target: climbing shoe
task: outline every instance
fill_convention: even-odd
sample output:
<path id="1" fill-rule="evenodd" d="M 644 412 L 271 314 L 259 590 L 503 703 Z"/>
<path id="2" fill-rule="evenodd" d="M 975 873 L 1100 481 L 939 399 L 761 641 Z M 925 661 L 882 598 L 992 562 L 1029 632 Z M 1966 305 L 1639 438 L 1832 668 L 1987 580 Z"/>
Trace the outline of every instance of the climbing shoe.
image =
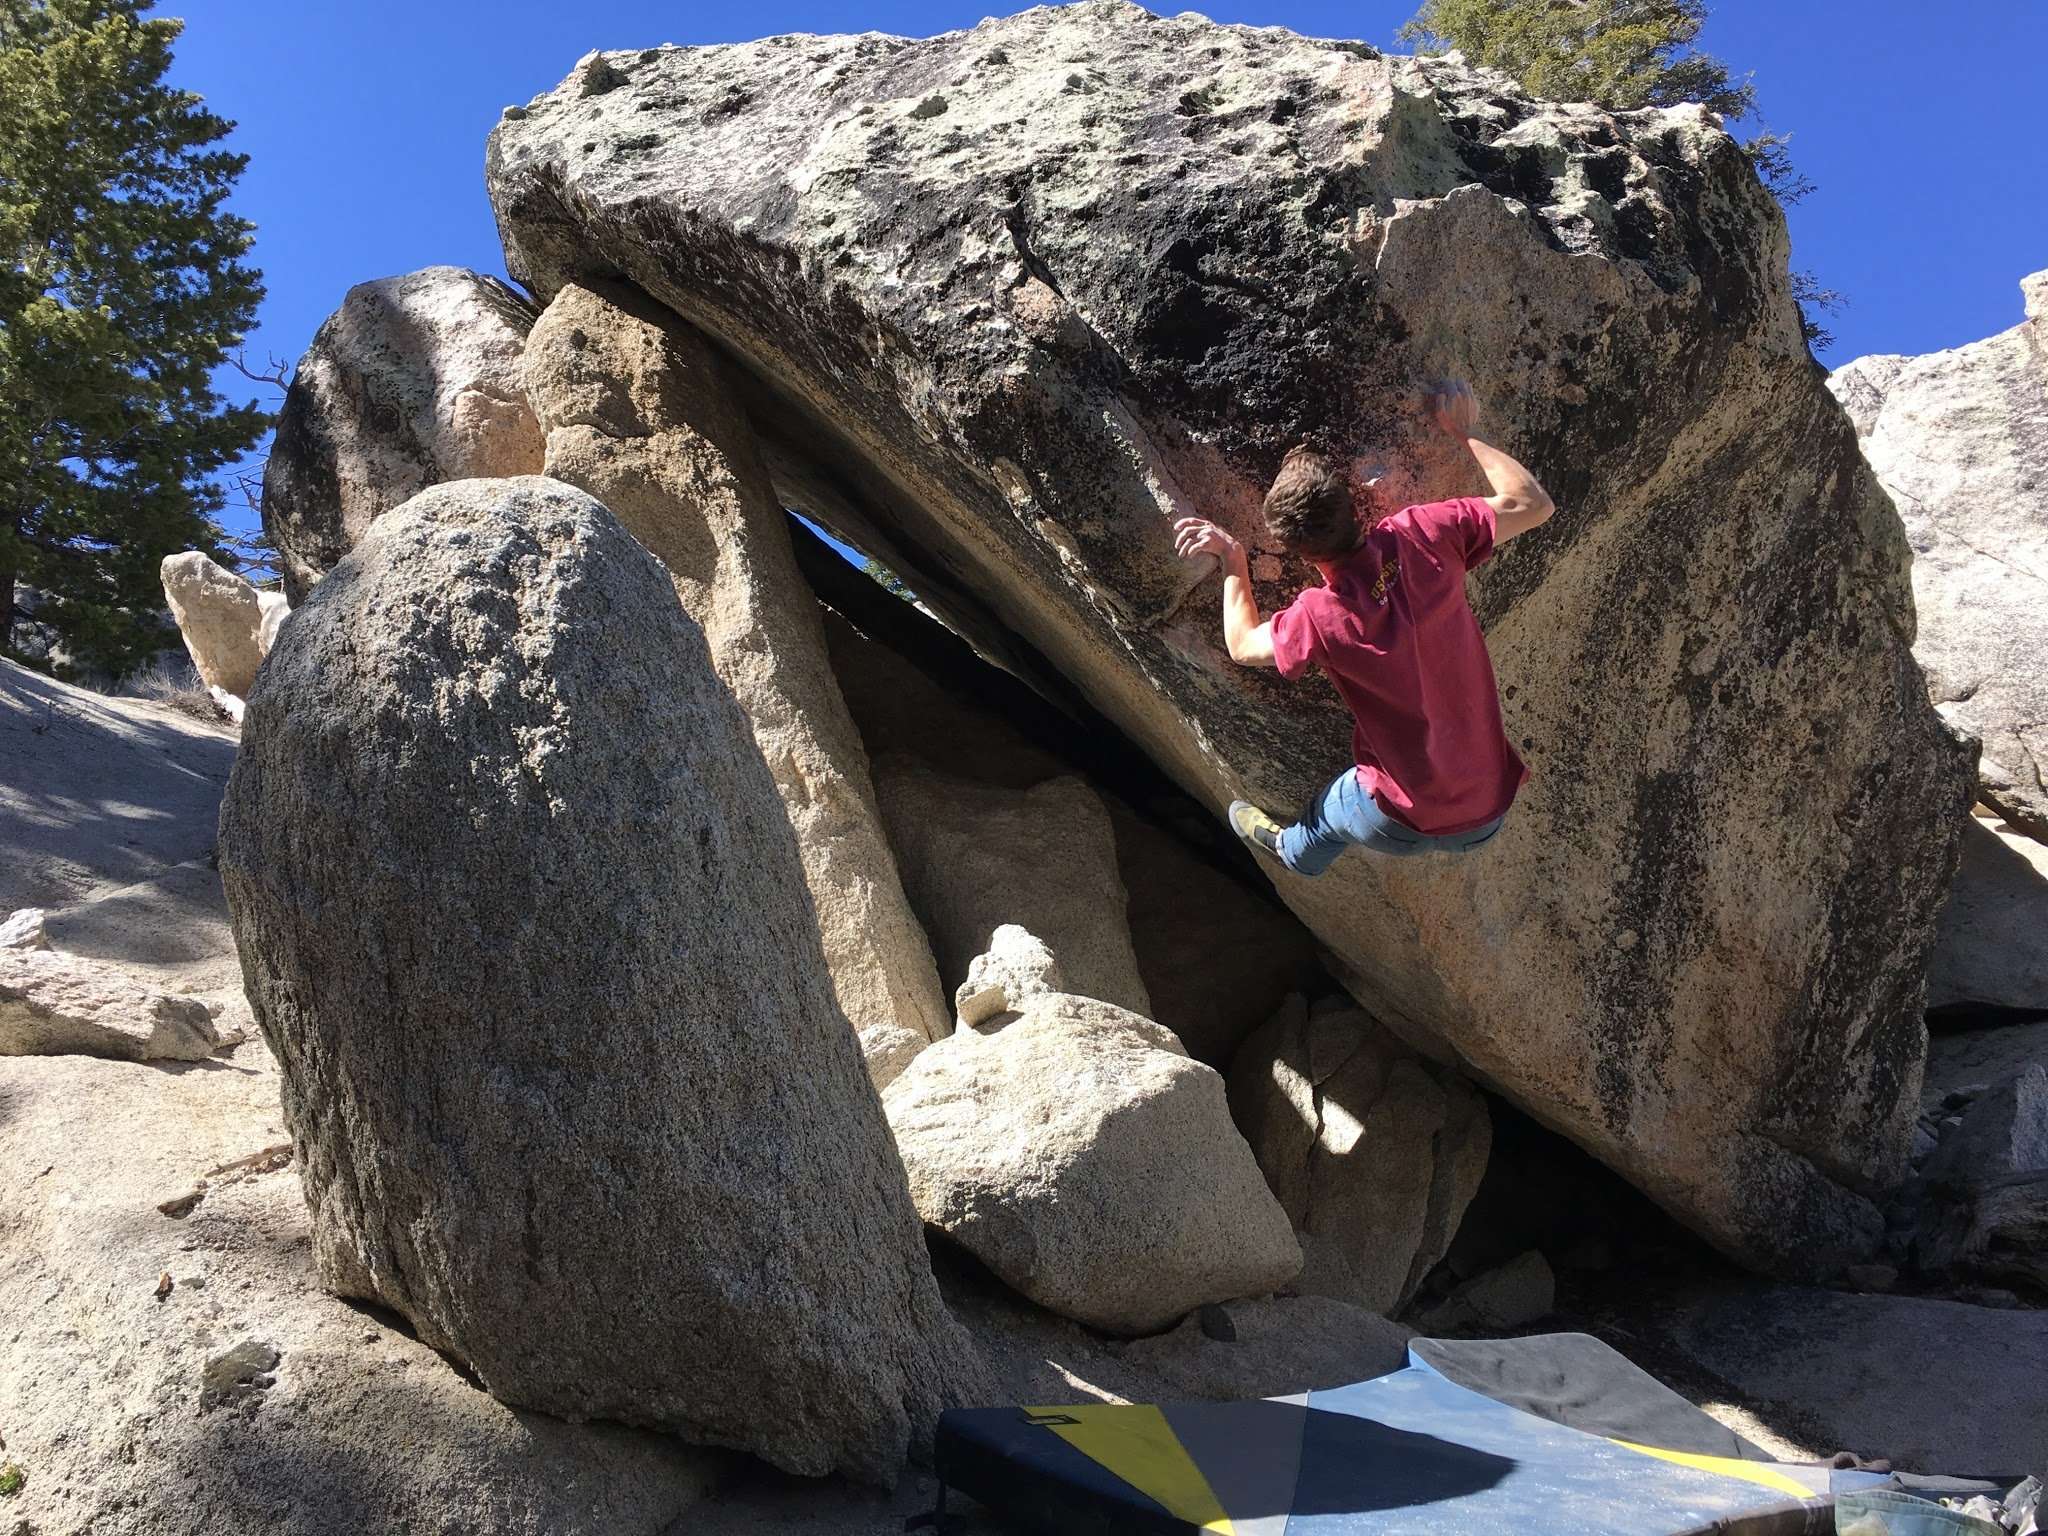
<path id="1" fill-rule="evenodd" d="M 1256 850 L 1276 858 L 1280 857 L 1279 840 L 1283 827 L 1262 810 L 1246 801 L 1234 799 L 1228 810 L 1228 822 L 1240 839 Z"/>

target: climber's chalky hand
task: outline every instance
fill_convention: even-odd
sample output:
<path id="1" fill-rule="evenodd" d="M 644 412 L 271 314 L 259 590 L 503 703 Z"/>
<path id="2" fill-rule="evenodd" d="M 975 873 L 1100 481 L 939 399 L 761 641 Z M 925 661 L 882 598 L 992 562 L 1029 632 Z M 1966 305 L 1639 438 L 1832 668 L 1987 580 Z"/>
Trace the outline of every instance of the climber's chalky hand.
<path id="1" fill-rule="evenodd" d="M 1477 426 L 1479 415 L 1478 404 L 1469 384 L 1462 380 L 1449 380 L 1432 390 L 1428 399 L 1428 408 L 1433 423 L 1447 434 L 1462 441 L 1471 435 Z"/>
<path id="2" fill-rule="evenodd" d="M 1247 560 L 1243 548 L 1234 537 L 1213 522 L 1199 518 L 1183 518 L 1175 524 L 1174 533 L 1177 556 L 1185 560 L 1204 555 L 1212 556 L 1227 570 L 1234 564 L 1241 565 Z"/>

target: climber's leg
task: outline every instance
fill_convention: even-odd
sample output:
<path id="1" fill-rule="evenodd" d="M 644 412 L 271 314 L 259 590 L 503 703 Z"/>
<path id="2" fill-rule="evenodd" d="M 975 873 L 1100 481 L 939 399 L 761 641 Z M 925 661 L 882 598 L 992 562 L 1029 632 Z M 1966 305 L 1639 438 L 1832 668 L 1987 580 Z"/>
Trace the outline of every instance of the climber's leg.
<path id="1" fill-rule="evenodd" d="M 1384 856 L 1409 857 L 1430 853 L 1464 854 L 1486 845 L 1498 832 L 1506 816 L 1467 832 L 1443 836 L 1422 835 L 1386 814 L 1360 783 L 1355 769 L 1347 769 L 1310 800 L 1299 821 L 1283 828 L 1262 810 L 1242 800 L 1231 803 L 1230 820 L 1239 837 L 1257 850 L 1277 857 L 1289 870 L 1311 877 L 1323 874 L 1344 850 L 1355 845 Z"/>
<path id="2" fill-rule="evenodd" d="M 1298 874 L 1320 874 L 1338 859 L 1336 855 L 1353 846 L 1399 858 L 1436 851 L 1439 842 L 1403 825 L 1382 811 L 1358 781 L 1357 768 L 1346 768 L 1325 786 L 1296 823 L 1280 834 L 1280 862 Z"/>

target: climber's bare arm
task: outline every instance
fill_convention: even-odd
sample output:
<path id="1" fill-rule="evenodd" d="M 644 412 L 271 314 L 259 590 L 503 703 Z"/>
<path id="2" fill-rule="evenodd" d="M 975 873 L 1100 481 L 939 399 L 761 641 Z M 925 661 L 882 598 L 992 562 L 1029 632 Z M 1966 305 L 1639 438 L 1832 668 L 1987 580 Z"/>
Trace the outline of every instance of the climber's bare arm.
<path id="1" fill-rule="evenodd" d="M 1462 381 L 1454 381 L 1431 394 L 1430 407 L 1436 426 L 1467 446 L 1495 493 L 1485 498 L 1496 517 L 1495 544 L 1503 543 L 1544 523 L 1552 514 L 1555 506 L 1534 475 L 1510 455 L 1483 439 L 1477 432 L 1478 407 L 1469 386 Z"/>
<path id="2" fill-rule="evenodd" d="M 1238 541 L 1215 524 L 1200 518 L 1185 518 L 1175 524 L 1176 551 L 1183 560 L 1205 555 L 1214 556 L 1223 570 L 1223 624 L 1227 649 L 1234 662 L 1251 667 L 1275 667 L 1270 624 L 1261 620 L 1252 587 L 1245 551 Z"/>

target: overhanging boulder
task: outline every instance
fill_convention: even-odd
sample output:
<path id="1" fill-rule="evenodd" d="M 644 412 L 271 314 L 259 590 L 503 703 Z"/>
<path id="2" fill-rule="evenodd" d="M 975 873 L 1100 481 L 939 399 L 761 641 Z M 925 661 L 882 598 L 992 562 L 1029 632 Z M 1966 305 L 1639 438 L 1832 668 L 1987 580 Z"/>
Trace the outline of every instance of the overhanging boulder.
<path id="1" fill-rule="evenodd" d="M 1376 1018 L 1512 1095 L 1744 1261 L 1795 1272 L 1836 1266 L 1879 1236 L 1871 1193 L 1900 1175 L 1924 1050 L 1921 973 L 1967 796 L 1968 754 L 1939 729 L 1914 662 L 1907 543 L 1800 337 L 1781 217 L 1737 145 L 1697 108 L 1618 113 L 1528 100 L 1494 73 L 1095 0 L 928 39 L 783 37 L 742 45 L 608 54 L 601 89 L 579 79 L 510 113 L 491 140 L 488 177 L 512 271 L 545 298 L 579 277 L 625 277 L 723 343 L 747 370 L 780 492 L 882 558 L 989 651 L 1080 691 L 1200 798 L 1294 806 L 1347 759 L 1348 722 L 1332 693 L 1232 668 L 1221 651 L 1210 578 L 1172 558 L 1171 519 L 1199 509 L 1251 541 L 1261 599 L 1282 602 L 1307 573 L 1280 560 L 1256 521 L 1260 490 L 1292 440 L 1318 434 L 1372 468 L 1385 504 L 1475 488 L 1470 467 L 1424 433 L 1414 403 L 1433 376 L 1470 376 L 1501 437 L 1543 474 L 1564 512 L 1474 579 L 1515 739 L 1537 776 L 1485 858 L 1388 866 L 1354 855 L 1323 881 L 1278 880 Z"/>

